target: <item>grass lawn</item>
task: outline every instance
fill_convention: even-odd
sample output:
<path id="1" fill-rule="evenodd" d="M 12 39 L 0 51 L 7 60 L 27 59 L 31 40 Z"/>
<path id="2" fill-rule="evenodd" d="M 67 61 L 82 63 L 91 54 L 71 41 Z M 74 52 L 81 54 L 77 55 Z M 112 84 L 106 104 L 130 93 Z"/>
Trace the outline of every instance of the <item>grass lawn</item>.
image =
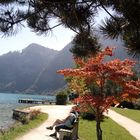
<path id="1" fill-rule="evenodd" d="M 119 125 L 109 118 L 107 119 L 106 119 L 101 123 L 101 127 L 103 132 L 103 140 L 137 140 L 132 136 L 130 135 L 128 131 L 127 131 Z M 80 140 L 97 140 L 96 135 L 96 126 L 95 121 L 91 121 L 80 119 L 79 126 L 79 134 Z"/>
<path id="2" fill-rule="evenodd" d="M 13 140 L 18 137 L 21 136 L 29 131 L 29 130 L 38 126 L 45 121 L 48 117 L 48 115 L 44 113 L 40 113 L 42 114 L 38 115 L 36 119 L 32 120 L 27 124 L 21 125 L 20 123 L 20 126 L 17 122 L 17 125 L 13 128 L 11 128 L 8 132 L 7 131 L 4 135 L 0 134 L 0 140 Z"/>
<path id="3" fill-rule="evenodd" d="M 127 109 L 115 108 L 112 107 L 111 109 L 119 113 L 120 114 L 125 116 L 135 121 L 140 123 L 140 110 L 131 109 Z"/>

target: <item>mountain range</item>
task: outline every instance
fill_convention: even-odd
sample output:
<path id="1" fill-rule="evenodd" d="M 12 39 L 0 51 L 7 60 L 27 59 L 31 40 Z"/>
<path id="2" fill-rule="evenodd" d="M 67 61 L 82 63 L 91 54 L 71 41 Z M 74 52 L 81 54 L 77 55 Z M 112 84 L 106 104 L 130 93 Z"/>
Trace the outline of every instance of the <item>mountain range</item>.
<path id="1" fill-rule="evenodd" d="M 72 46 L 72 43 L 70 43 L 64 47 L 65 48 L 60 51 L 58 51 L 44 47 L 38 44 L 33 43 L 28 46 L 20 52 L 19 51 L 11 52 L 8 53 L 0 56 L 0 92 L 10 92 L 35 93 L 39 94 L 43 93 L 43 94 L 54 91 L 58 89 L 63 88 L 65 85 L 64 77 L 56 73 L 57 70 L 65 68 L 73 67 L 74 65 L 72 57 L 72 55 L 69 50 Z M 118 57 L 122 59 L 129 57 L 126 52 L 126 51 L 122 46 L 124 45 L 119 41 L 112 40 L 106 39 L 101 39 L 100 42 L 103 46 L 109 46 L 113 44 L 117 49 L 115 50 L 116 54 L 114 57 Z"/>
<path id="2" fill-rule="evenodd" d="M 71 49 L 71 44 L 68 44 L 63 50 L 59 51 L 43 47 L 43 46 L 36 44 L 33 43 L 28 46 L 20 52 L 19 51 L 11 52 L 8 53 L 0 56 L 0 92 L 15 92 L 36 93 L 41 93 L 47 91 L 52 91 L 62 87 L 65 85 L 65 81 L 64 81 L 62 76 L 56 73 L 57 70 L 63 68 L 68 67 L 72 67 L 73 64 L 72 59 L 72 55 L 69 51 L 70 47 Z"/>

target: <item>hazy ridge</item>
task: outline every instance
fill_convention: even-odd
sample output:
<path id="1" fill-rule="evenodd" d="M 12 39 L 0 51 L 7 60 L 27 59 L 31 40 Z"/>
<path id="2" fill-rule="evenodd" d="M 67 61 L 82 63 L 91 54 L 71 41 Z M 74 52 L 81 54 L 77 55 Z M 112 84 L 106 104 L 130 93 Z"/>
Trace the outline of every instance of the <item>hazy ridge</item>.
<path id="1" fill-rule="evenodd" d="M 12 92 L 33 93 L 45 93 L 49 91 L 53 91 L 64 87 L 65 83 L 63 76 L 60 75 L 55 72 L 59 69 L 61 69 L 71 67 L 73 67 L 74 63 L 73 65 L 72 55 L 69 50 L 72 46 L 72 43 L 70 43 L 64 47 L 61 51 L 57 51 L 52 49 L 46 48 L 40 45 L 36 44 L 33 43 L 28 46 L 20 52 L 17 51 L 8 53 L 0 56 L 0 92 Z M 105 39 L 101 38 L 100 41 L 103 46 L 110 46 L 116 47 L 115 54 L 114 58 L 118 58 L 122 59 L 127 58 L 133 58 L 129 56 L 128 56 L 124 47 L 122 47 L 123 43 L 120 41 Z"/>

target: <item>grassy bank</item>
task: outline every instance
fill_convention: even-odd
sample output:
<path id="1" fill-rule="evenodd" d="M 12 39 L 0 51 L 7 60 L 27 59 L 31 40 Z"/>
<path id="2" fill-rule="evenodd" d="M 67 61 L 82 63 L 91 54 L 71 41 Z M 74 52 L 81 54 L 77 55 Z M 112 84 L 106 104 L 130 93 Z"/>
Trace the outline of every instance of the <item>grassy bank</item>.
<path id="1" fill-rule="evenodd" d="M 13 140 L 18 137 L 21 136 L 26 133 L 30 130 L 38 126 L 45 121 L 48 117 L 48 115 L 44 113 L 42 113 L 38 115 L 36 119 L 32 120 L 30 120 L 28 124 L 24 124 L 24 125 L 18 123 L 13 127 L 10 129 L 8 130 L 10 131 L 3 133 L 5 134 L 0 134 L 0 140 Z"/>
<path id="2" fill-rule="evenodd" d="M 128 131 L 127 131 L 119 125 L 109 118 L 107 119 L 105 119 L 105 121 L 101 123 L 101 127 L 103 131 L 103 140 L 137 140 L 132 136 L 130 135 Z M 97 140 L 96 135 L 96 126 L 95 121 L 89 121 L 81 119 L 80 118 L 79 129 L 79 134 L 80 140 Z"/>
<path id="3" fill-rule="evenodd" d="M 123 115 L 139 123 L 140 123 L 140 110 L 131 109 L 127 109 L 115 108 L 112 107 L 111 109 L 122 115 Z"/>

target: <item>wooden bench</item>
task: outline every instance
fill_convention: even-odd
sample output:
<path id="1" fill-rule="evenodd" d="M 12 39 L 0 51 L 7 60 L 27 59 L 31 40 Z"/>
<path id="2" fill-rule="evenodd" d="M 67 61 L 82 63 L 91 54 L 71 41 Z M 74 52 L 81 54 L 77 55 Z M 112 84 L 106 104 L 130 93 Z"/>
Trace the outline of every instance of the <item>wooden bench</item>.
<path id="1" fill-rule="evenodd" d="M 59 137 L 59 139 L 57 140 L 78 140 L 78 129 L 79 121 L 79 117 L 74 123 L 73 128 L 71 130 L 65 129 L 60 129 L 58 133 Z"/>

